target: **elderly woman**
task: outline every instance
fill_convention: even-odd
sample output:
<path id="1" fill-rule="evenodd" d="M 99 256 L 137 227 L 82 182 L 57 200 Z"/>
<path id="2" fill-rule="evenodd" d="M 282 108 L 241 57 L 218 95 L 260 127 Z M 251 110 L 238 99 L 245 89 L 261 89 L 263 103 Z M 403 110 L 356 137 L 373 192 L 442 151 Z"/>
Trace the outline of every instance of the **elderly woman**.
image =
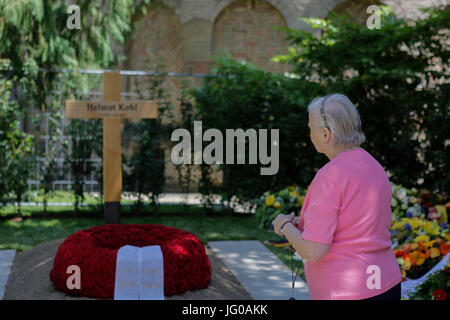
<path id="1" fill-rule="evenodd" d="M 310 138 L 317 152 L 325 154 L 330 160 L 316 174 L 308 189 L 299 217 L 295 217 L 294 213 L 277 216 L 274 222 L 274 231 L 287 239 L 298 254 L 306 260 L 305 271 L 311 299 L 400 299 L 400 291 L 401 273 L 391 246 L 390 234 L 391 216 L 391 190 L 389 180 L 382 166 L 366 151 L 360 146 L 365 140 L 358 111 L 349 99 L 341 94 L 332 94 L 325 97 L 318 97 L 308 105 L 309 117 Z"/>

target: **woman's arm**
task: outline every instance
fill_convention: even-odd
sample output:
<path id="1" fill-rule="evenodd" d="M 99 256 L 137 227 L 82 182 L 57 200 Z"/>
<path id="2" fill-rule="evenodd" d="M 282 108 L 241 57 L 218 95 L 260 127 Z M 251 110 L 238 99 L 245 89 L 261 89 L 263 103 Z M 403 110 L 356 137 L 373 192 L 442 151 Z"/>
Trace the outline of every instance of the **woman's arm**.
<path id="1" fill-rule="evenodd" d="M 312 241 L 302 239 L 302 234 L 298 228 L 292 223 L 286 223 L 283 228 L 283 234 L 290 243 L 291 245 L 299 255 L 307 260 L 312 262 L 316 262 L 320 260 L 330 249 L 330 245 Z M 280 235 L 280 227 L 287 221 L 292 221 L 294 214 L 288 215 L 279 214 L 274 221 L 274 231 Z"/>
<path id="2" fill-rule="evenodd" d="M 302 239 L 302 234 L 299 230 L 295 225 L 291 223 L 287 223 L 283 228 L 283 233 L 286 238 L 291 244 L 291 245 L 300 256 L 311 262 L 316 262 L 320 260 L 324 256 L 327 254 L 330 248 L 330 245 L 311 241 Z"/>

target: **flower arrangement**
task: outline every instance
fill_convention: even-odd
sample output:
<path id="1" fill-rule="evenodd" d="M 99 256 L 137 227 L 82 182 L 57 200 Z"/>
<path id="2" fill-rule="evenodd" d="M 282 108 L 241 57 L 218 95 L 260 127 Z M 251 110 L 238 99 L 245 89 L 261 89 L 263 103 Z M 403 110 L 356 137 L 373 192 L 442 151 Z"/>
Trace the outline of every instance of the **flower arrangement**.
<path id="1" fill-rule="evenodd" d="M 403 281 L 410 279 L 417 279 L 423 276 L 441 260 L 450 250 L 450 238 L 447 212 L 450 208 L 450 202 L 445 203 L 445 199 L 440 193 L 432 198 L 427 190 L 407 189 L 391 183 L 392 193 L 391 207 L 392 211 L 391 240 L 394 251 L 402 273 Z M 427 299 L 444 300 L 449 298 L 449 279 L 448 268 L 432 274 L 409 295 L 409 299 Z"/>
<path id="2" fill-rule="evenodd" d="M 402 273 L 403 280 L 420 278 L 421 276 L 425 274 L 445 256 L 450 250 L 450 234 L 446 234 L 445 238 L 437 237 L 433 240 L 430 240 L 430 237 L 426 235 L 420 235 L 415 238 L 413 242 L 404 244 L 394 251 Z"/>
<path id="3" fill-rule="evenodd" d="M 416 218 L 402 218 L 398 221 L 392 220 L 391 231 L 391 238 L 394 248 L 398 246 L 399 244 L 412 242 L 417 236 L 427 236 L 433 238 L 438 236 L 445 237 L 448 232 L 448 225 L 445 221 L 440 224 L 436 221 L 432 221 L 415 217 Z"/>
<path id="4" fill-rule="evenodd" d="M 114 293 L 116 260 L 118 249 L 126 244 L 140 247 L 152 245 L 159 245 L 163 254 L 164 272 L 164 296 L 170 296 L 183 293 L 189 290 L 194 290 L 206 288 L 210 282 L 211 274 L 211 265 L 202 242 L 192 233 L 174 228 L 161 225 L 115 224 L 108 224 L 78 231 L 67 238 L 59 247 L 55 257 L 53 268 L 50 274 L 50 278 L 55 288 L 68 294 L 103 299 L 113 299 Z M 68 289 L 66 283 L 69 276 L 66 271 L 69 265 L 78 265 L 81 270 L 81 289 Z"/>
<path id="5" fill-rule="evenodd" d="M 291 186 L 274 193 L 266 192 L 261 198 L 257 200 L 257 208 L 255 213 L 255 217 L 260 227 L 266 228 L 270 227 L 272 222 L 278 214 L 282 213 L 287 214 L 293 211 L 297 214 L 299 213 L 306 194 L 306 189 L 304 190 L 297 186 Z"/>
<path id="6" fill-rule="evenodd" d="M 391 200 L 392 215 L 394 219 L 398 219 L 402 217 L 405 212 L 410 212 L 410 216 L 425 218 L 425 212 L 421 210 L 419 203 L 419 194 L 418 190 L 414 188 L 410 189 L 407 189 L 400 185 L 397 185 L 391 182 L 392 197 Z"/>
<path id="7" fill-rule="evenodd" d="M 415 188 L 407 189 L 402 186 L 391 183 L 392 196 L 391 200 L 392 216 L 394 220 L 399 220 L 404 217 L 410 218 L 415 217 L 431 220 L 443 220 L 447 221 L 447 213 L 446 211 L 450 209 L 450 202 L 446 203 L 445 198 L 442 194 L 437 194 L 432 197 L 429 191 L 424 189 L 418 190 Z"/>

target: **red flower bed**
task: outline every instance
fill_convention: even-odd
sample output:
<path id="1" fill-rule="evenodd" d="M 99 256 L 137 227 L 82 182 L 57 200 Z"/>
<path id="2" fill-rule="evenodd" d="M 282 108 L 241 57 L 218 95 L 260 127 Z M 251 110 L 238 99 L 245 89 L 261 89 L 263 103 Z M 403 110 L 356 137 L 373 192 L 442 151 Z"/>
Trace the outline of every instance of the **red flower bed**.
<path id="1" fill-rule="evenodd" d="M 140 247 L 152 245 L 159 245 L 163 254 L 164 264 L 164 296 L 170 296 L 183 293 L 187 291 L 206 288 L 210 282 L 211 272 L 211 266 L 203 244 L 194 234 L 174 228 L 160 225 L 114 224 L 109 224 L 79 231 L 70 236 L 61 244 L 55 257 L 53 268 L 50 274 L 50 278 L 56 288 L 69 294 L 102 299 L 114 299 L 114 293 L 116 261 L 118 249 L 126 244 Z M 81 273 L 81 289 L 68 289 L 66 283 L 71 274 L 66 274 L 69 265 L 76 265 L 80 267 Z"/>

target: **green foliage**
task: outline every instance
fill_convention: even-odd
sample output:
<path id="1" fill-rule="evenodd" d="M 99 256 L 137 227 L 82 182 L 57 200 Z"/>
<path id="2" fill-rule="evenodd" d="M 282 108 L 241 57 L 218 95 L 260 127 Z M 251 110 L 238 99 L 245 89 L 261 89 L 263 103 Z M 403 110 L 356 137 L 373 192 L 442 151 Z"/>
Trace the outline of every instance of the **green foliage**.
<path id="1" fill-rule="evenodd" d="M 297 186 L 291 186 L 273 193 L 269 192 L 265 192 L 261 198 L 256 201 L 257 205 L 255 213 L 255 218 L 260 227 L 265 228 L 270 227 L 274 219 L 280 214 L 289 214 L 293 212 L 297 215 L 299 215 L 306 193 L 306 189 L 302 189 Z"/>
<path id="2" fill-rule="evenodd" d="M 20 120 L 23 116 L 23 112 L 18 106 L 17 102 L 10 98 L 14 79 L 10 80 L 4 78 L 0 78 L 0 178 L 0 201 L 4 203 L 6 201 L 17 201 L 19 204 L 18 214 L 20 214 L 20 203 L 24 194 L 28 187 L 27 180 L 33 167 L 32 162 L 33 158 L 32 149 L 34 141 L 31 135 L 23 133 L 20 129 Z"/>
<path id="3" fill-rule="evenodd" d="M 56 158 L 62 154 L 67 141 L 62 140 L 63 129 L 62 125 L 63 113 L 62 107 L 68 91 L 70 87 L 70 80 L 65 75 L 60 73 L 56 77 L 55 85 L 52 96 L 47 98 L 47 108 L 44 113 L 38 113 L 31 119 L 37 131 L 45 133 L 48 137 L 46 141 L 47 147 L 47 153 L 44 147 L 42 150 L 36 150 L 36 155 L 41 159 L 39 168 L 40 176 L 40 185 L 43 189 L 43 211 L 45 216 L 47 210 L 47 199 L 51 191 L 53 191 L 53 181 L 65 178 L 57 164 Z"/>
<path id="4" fill-rule="evenodd" d="M 355 24 L 342 17 L 332 16 L 329 21 L 316 18 L 302 19 L 314 28 L 322 31 L 320 39 L 307 32 L 285 29 L 290 45 L 288 55 L 274 57 L 274 61 L 293 64 L 295 73 L 301 78 L 316 82 L 327 88 L 327 92 L 340 92 L 347 95 L 358 107 L 367 139 L 363 147 L 393 174 L 393 180 L 401 184 L 418 187 L 418 180 L 423 179 L 423 187 L 435 191 L 439 190 L 448 196 L 450 179 L 448 134 L 450 127 L 448 103 L 450 95 L 448 65 L 450 54 L 448 43 L 450 20 L 450 7 L 442 7 L 436 10 L 428 10 L 428 17 L 422 20 L 410 21 L 397 18 L 390 12 L 388 8 L 384 6 L 381 18 L 381 29 L 370 29 Z"/>
<path id="5" fill-rule="evenodd" d="M 410 217 L 416 217 L 425 218 L 425 213 L 422 212 L 421 207 L 418 202 L 420 196 L 418 190 L 414 188 L 410 189 L 405 188 L 401 185 L 397 185 L 391 182 L 392 197 L 391 199 L 392 217 L 394 220 L 398 220 L 403 217 L 405 217 L 405 215 L 408 211 Z"/>
<path id="6" fill-rule="evenodd" d="M 443 290 L 447 296 L 443 300 L 448 300 L 450 296 L 450 291 L 449 274 L 450 270 L 448 266 L 443 270 L 437 271 L 430 275 L 429 278 L 419 285 L 415 291 L 409 294 L 409 300 L 431 300 L 435 298 L 436 290 Z"/>
<path id="7" fill-rule="evenodd" d="M 189 132 L 193 132 L 193 126 L 195 118 L 195 111 L 192 99 L 189 95 L 189 83 L 186 79 L 182 82 L 181 95 L 179 100 L 180 102 L 180 106 L 179 110 L 180 114 L 180 119 L 177 123 L 177 128 L 182 128 L 188 130 Z M 192 190 L 194 184 L 193 177 L 193 166 L 190 164 L 182 164 L 175 165 L 178 177 L 178 185 L 183 193 L 189 194 Z M 187 201 L 183 204 L 187 212 L 189 207 Z M 174 145 L 178 142 L 173 142 L 172 145 Z"/>
<path id="8" fill-rule="evenodd" d="M 75 195 L 75 212 L 78 213 L 80 204 L 84 199 L 84 178 L 95 170 L 94 165 L 90 160 L 96 149 L 101 148 L 103 140 L 102 120 L 94 120 L 72 119 L 67 128 L 70 139 L 71 149 L 71 153 L 65 144 L 65 150 L 64 148 L 65 158 L 64 168 L 72 173 L 73 185 L 72 187 Z"/>
<path id="9" fill-rule="evenodd" d="M 57 80 L 57 74 L 52 72 L 39 72 L 39 68 L 51 69 L 60 68 L 107 67 L 116 62 L 118 57 L 114 54 L 112 48 L 115 41 L 123 41 L 124 35 L 131 30 L 129 25 L 132 15 L 136 8 L 131 0 L 111 1 L 107 3 L 95 0 L 85 1 L 79 4 L 80 10 L 80 29 L 67 29 L 67 21 L 70 15 L 66 12 L 68 7 L 67 2 L 62 0 L 52 1 L 30 0 L 0 0 L 0 55 L 10 60 L 13 72 L 21 78 L 26 78 L 32 99 L 29 103 L 39 108 L 43 105 L 47 106 L 46 98 L 54 87 Z"/>
<path id="10" fill-rule="evenodd" d="M 306 106 L 314 97 L 323 92 L 318 84 L 260 70 L 251 64 L 240 63 L 227 57 L 218 58 L 217 77 L 205 78 L 202 87 L 191 91 L 196 103 L 197 120 L 202 120 L 203 132 L 212 127 L 218 129 L 223 133 L 228 129 L 267 129 L 270 138 L 270 129 L 279 129 L 279 172 L 274 175 L 260 175 L 260 165 L 242 164 L 237 165 L 223 164 L 219 169 L 223 170 L 223 184 L 215 186 L 210 182 L 211 169 L 202 169 L 202 193 L 207 193 L 213 191 L 222 195 L 226 200 L 230 200 L 233 196 L 237 196 L 240 201 L 246 201 L 258 198 L 264 191 L 280 189 L 287 184 L 307 185 L 314 175 L 316 170 L 325 163 L 324 158 L 316 153 L 310 141 L 307 123 L 308 119 Z M 248 141 L 246 141 L 246 157 L 248 160 Z"/>
<path id="11" fill-rule="evenodd" d="M 63 102 L 68 88 L 86 92 L 89 88 L 87 79 L 78 73 L 73 73 L 69 82 L 59 73 L 43 71 L 60 68 L 77 69 L 81 68 L 110 67 L 123 58 L 112 51 L 117 42 L 123 42 L 125 35 L 131 31 L 131 16 L 136 12 L 142 10 L 149 0 L 132 1 L 128 0 L 101 1 L 91 0 L 74 3 L 80 7 L 80 29 L 68 30 L 67 21 L 71 14 L 67 14 L 68 2 L 61 0 L 53 1 L 31 0 L 0 0 L 0 55 L 11 63 L 9 73 L 17 76 L 21 88 L 16 98 L 21 106 L 33 106 L 48 112 L 50 153 L 44 155 L 44 162 L 42 180 L 45 195 L 49 192 L 51 183 L 57 178 L 54 157 L 61 133 L 58 127 L 62 114 Z M 77 149 L 79 140 L 74 141 L 74 153 L 70 167 L 75 171 L 77 200 L 82 194 L 82 183 L 80 173 L 92 170 L 91 166 L 79 157 L 89 157 L 93 148 L 86 145 L 81 137 L 80 151 Z M 75 124 L 70 129 L 75 136 L 82 136 L 87 129 Z M 57 98 L 59 91 L 64 92 Z M 34 122 L 39 123 L 39 116 Z M 25 175 L 21 179 L 26 182 Z M 92 129 L 94 124 L 88 126 Z"/>
<path id="12" fill-rule="evenodd" d="M 26 61 L 37 67 L 66 67 L 77 68 L 95 66 L 107 67 L 117 59 L 112 49 L 114 41 L 123 42 L 125 34 L 131 30 L 130 24 L 131 16 L 141 5 L 150 2 L 146 1 L 116 0 L 107 2 L 91 0 L 74 3 L 80 7 L 80 29 L 69 30 L 66 23 L 70 15 L 66 12 L 68 7 L 67 1 L 60 0 L 54 1 L 30 0 L 0 0 L 0 7 L 0 52 L 11 60 L 13 68 L 21 71 Z"/>
<path id="13" fill-rule="evenodd" d="M 142 205 L 141 194 L 149 194 L 152 199 L 152 203 L 158 211 L 157 197 L 162 192 L 165 181 L 164 171 L 165 167 L 164 156 L 164 149 L 161 148 L 161 135 L 158 134 L 161 126 L 157 119 L 143 119 L 138 123 L 133 125 L 133 131 L 137 133 L 140 138 L 138 150 L 129 158 L 124 157 L 124 162 L 130 169 L 130 173 L 124 173 L 124 189 L 137 193 L 138 199 L 136 205 L 136 209 Z"/>
<path id="14" fill-rule="evenodd" d="M 127 128 L 132 136 L 136 137 L 137 144 L 136 149 L 131 157 L 123 156 L 123 163 L 129 169 L 124 171 L 124 190 L 130 191 L 136 193 L 138 199 L 135 205 L 135 211 L 139 210 L 142 205 L 141 195 L 145 194 L 150 196 L 157 215 L 159 214 L 159 210 L 158 195 L 162 193 L 165 182 L 165 165 L 164 142 L 169 140 L 170 122 L 173 108 L 163 87 L 163 82 L 167 74 L 161 71 L 160 75 L 148 78 L 138 84 L 138 94 L 140 99 L 158 101 L 158 115 L 157 119 L 141 119 L 136 123 L 129 122 Z M 163 122 L 166 117 L 168 121 Z"/>

